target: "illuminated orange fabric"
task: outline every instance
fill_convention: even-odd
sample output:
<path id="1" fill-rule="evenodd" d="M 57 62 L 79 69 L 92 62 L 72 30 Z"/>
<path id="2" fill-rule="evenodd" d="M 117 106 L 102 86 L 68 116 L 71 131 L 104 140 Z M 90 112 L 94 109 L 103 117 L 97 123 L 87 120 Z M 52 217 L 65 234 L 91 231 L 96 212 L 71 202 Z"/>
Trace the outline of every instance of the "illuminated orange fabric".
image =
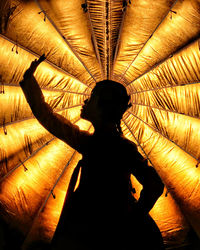
<path id="1" fill-rule="evenodd" d="M 35 77 L 44 95 L 45 100 L 55 113 L 63 116 L 72 123 L 88 133 L 92 133 L 93 129 L 90 123 L 80 118 L 80 111 L 85 99 L 89 97 L 92 89 L 98 81 L 108 78 L 123 83 L 131 97 L 132 107 L 124 114 L 121 124 L 124 136 L 136 144 L 140 153 L 146 158 L 159 175 L 165 185 L 165 190 L 151 211 L 151 215 L 159 226 L 167 246 L 172 247 L 194 244 L 191 233 L 200 237 L 200 184 L 199 160 L 200 156 L 200 129 L 200 59 L 199 40 L 200 0 L 141 0 L 128 1 L 118 0 L 87 0 L 87 5 L 81 0 L 66 1 L 62 0 L 0 0 L 0 175 L 0 202 L 1 218 L 22 233 L 27 243 L 42 238 L 46 241 L 50 241 L 56 228 L 70 179 L 74 169 L 82 156 L 70 146 L 56 138 L 40 125 L 33 115 L 19 85 L 25 71 L 33 60 L 45 53 L 46 59 L 35 72 Z M 139 197 L 141 187 L 132 176 L 132 183 L 136 190 L 135 197 Z"/>

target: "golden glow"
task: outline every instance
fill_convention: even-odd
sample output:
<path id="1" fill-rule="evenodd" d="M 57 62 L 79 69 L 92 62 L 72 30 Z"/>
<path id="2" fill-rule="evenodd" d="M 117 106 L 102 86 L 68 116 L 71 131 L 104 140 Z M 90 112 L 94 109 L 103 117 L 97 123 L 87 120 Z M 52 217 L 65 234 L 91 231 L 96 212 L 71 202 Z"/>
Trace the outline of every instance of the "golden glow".
<path id="1" fill-rule="evenodd" d="M 83 81 L 88 81 L 93 82 L 93 80 L 89 74 L 85 69 L 83 65 L 77 58 L 74 53 L 62 37 L 52 25 L 47 18 L 44 19 L 44 14 L 34 1 L 29 2 L 29 4 L 25 4 L 21 3 L 18 8 L 18 14 L 10 23 L 9 21 L 9 26 L 5 35 L 12 40 L 17 42 L 32 51 L 40 55 L 44 53 L 47 55 L 47 59 L 53 63 L 57 65 L 71 74 L 75 75 L 79 79 Z M 26 30 L 26 32 L 23 31 Z M 76 65 L 76 67 L 73 66 Z"/>
<path id="2" fill-rule="evenodd" d="M 34 118 L 19 85 L 25 71 L 33 60 L 45 53 L 47 60 L 42 63 L 35 72 L 35 77 L 41 87 L 46 100 L 54 110 L 76 124 L 79 128 L 91 133 L 95 130 L 90 123 L 80 118 L 81 105 L 90 94 L 97 81 L 109 77 L 126 85 L 133 105 L 124 115 L 121 124 L 124 135 L 136 144 L 140 153 L 149 160 L 162 179 L 166 187 L 164 193 L 157 202 L 151 212 L 168 245 L 183 243 L 191 226 L 200 237 L 200 216 L 199 212 L 200 202 L 200 176 L 198 163 L 200 159 L 200 114 L 200 56 L 199 43 L 200 5 L 198 0 L 185 0 L 181 1 L 169 0 L 135 0 L 123 7 L 124 1 L 88 0 L 85 12 L 81 6 L 82 0 L 67 1 L 63 0 L 12 1 L 0 1 L 0 165 L 0 203 L 5 206 L 5 218 L 27 235 L 25 246 L 40 238 L 50 241 L 57 225 L 72 172 L 81 156 L 71 148 L 48 133 Z M 137 191 L 137 198 L 142 187 L 132 176 L 133 185 Z M 12 14 L 8 6 L 15 7 Z M 106 10 L 106 2 L 109 10 Z"/>
<path id="3" fill-rule="evenodd" d="M 185 45 L 186 45 L 188 40 L 192 39 L 197 37 L 199 33 L 199 23 L 195 21 L 200 19 L 200 13 L 198 9 L 191 3 L 194 2 L 198 2 L 195 0 L 185 0 L 183 1 L 177 1 L 173 8 L 173 12 L 169 12 L 168 16 L 161 22 L 154 33 L 152 37 L 147 37 L 145 45 L 142 49 L 138 54 L 136 58 L 127 71 L 125 77 L 127 81 L 132 81 L 138 77 L 142 74 L 146 72 L 154 65 L 173 54 L 176 50 Z"/>
<path id="4" fill-rule="evenodd" d="M 149 74 L 145 74 L 129 85 L 128 88 L 130 92 L 145 91 L 143 90 L 158 88 L 166 86 L 168 87 L 171 86 L 182 85 L 190 83 L 195 83 L 200 81 L 200 77 L 199 64 L 200 63 L 199 46 L 198 41 L 195 41 L 187 47 L 184 47 L 184 49 L 178 52 L 171 58 L 167 58 L 167 60 L 162 63 L 147 73 Z M 133 85 L 133 90 L 130 89 Z M 176 64 L 177 68 L 174 67 Z"/>
<path id="5" fill-rule="evenodd" d="M 170 8 L 174 1 L 162 0 L 154 1 L 153 6 L 152 5 L 152 1 L 148 0 L 143 1 L 139 0 L 135 0 L 133 5 L 131 4 L 127 9 L 124 22 L 124 29 L 121 38 L 121 44 L 119 53 L 116 62 L 114 66 L 114 72 L 121 78 L 121 73 L 125 73 L 129 66 L 136 57 L 144 45 L 148 40 L 150 36 L 157 26 L 168 12 Z"/>
<path id="6" fill-rule="evenodd" d="M 47 10 L 47 15 L 51 19 L 62 34 L 71 45 L 87 67 L 95 77 L 96 80 L 99 81 L 101 80 L 101 76 L 100 67 L 97 60 L 93 46 L 93 42 L 91 39 L 91 29 L 89 28 L 89 24 L 87 16 L 80 7 L 82 2 L 79 0 L 68 1 L 68 5 L 64 0 L 51 1 L 43 0 L 38 1 L 43 10 Z"/>
<path id="7" fill-rule="evenodd" d="M 64 143 L 57 139 L 56 139 L 41 149 L 38 153 L 34 155 L 28 160 L 23 164 L 17 168 L 14 172 L 7 177 L 7 181 L 2 183 L 1 188 L 0 201 L 5 202 L 8 206 L 10 212 L 15 214 L 15 217 L 12 219 L 16 222 L 19 221 L 21 217 L 24 219 L 20 226 L 24 231 L 24 229 L 29 230 L 32 222 L 31 219 L 35 213 L 41 205 L 41 203 L 45 198 L 45 194 L 47 194 L 52 187 L 61 172 L 63 167 L 71 157 L 73 150 L 66 146 Z M 24 207 L 20 205 L 22 198 L 24 203 Z M 16 211 L 16 206 L 20 208 Z M 25 171 L 24 165 L 27 169 Z M 12 184 L 16 183 L 16 185 Z"/>

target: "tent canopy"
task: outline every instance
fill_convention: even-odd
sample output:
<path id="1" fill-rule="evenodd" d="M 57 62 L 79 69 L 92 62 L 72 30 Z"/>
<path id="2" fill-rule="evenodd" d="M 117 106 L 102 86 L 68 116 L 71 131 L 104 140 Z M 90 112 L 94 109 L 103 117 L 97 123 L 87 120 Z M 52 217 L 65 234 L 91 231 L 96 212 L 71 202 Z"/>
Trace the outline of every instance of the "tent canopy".
<path id="1" fill-rule="evenodd" d="M 1 217 L 22 233 L 27 244 L 40 238 L 46 241 L 50 241 L 56 228 L 71 175 L 81 155 L 46 131 L 33 116 L 19 85 L 25 71 L 33 60 L 45 53 L 47 59 L 37 69 L 35 76 L 45 96 L 45 100 L 58 112 L 83 129 L 92 132 L 93 128 L 90 123 L 80 118 L 80 111 L 84 101 L 90 94 L 97 81 L 110 79 L 123 83 L 131 97 L 132 107 L 124 114 L 121 124 L 124 135 L 137 144 L 140 152 L 156 170 L 165 184 L 165 191 L 151 211 L 152 216 L 159 226 L 167 246 L 186 245 L 190 243 L 189 234 L 193 230 L 200 238 L 200 171 L 199 167 L 200 151 L 200 50 L 199 46 L 200 22 L 200 0 L 136 0 L 132 1 L 120 0 L 75 0 L 71 1 L 59 0 L 1 0 L 0 5 L 0 171 L 0 197 Z M 136 189 L 136 198 L 141 187 L 132 175 L 133 185 Z"/>

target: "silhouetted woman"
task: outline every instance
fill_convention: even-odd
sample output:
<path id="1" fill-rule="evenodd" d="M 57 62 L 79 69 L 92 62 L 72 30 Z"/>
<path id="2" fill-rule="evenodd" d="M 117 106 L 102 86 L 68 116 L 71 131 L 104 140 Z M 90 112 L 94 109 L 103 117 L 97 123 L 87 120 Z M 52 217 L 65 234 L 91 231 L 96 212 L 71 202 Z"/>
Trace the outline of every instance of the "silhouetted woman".
<path id="1" fill-rule="evenodd" d="M 149 167 L 138 152 L 135 144 L 123 137 L 120 125 L 120 121 L 129 104 L 129 97 L 125 89 L 121 84 L 109 80 L 105 80 L 96 84 L 89 99 L 86 100 L 81 111 L 81 117 L 89 121 L 93 124 L 95 131 L 93 134 L 83 131 L 60 115 L 53 112 L 52 108 L 45 101 L 39 86 L 33 75 L 37 65 L 46 58 L 42 57 L 38 60 L 34 61 L 24 75 L 24 79 L 20 84 L 33 113 L 40 123 L 51 133 L 68 144 L 82 154 L 82 160 L 80 161 L 73 174 L 66 197 L 63 209 L 53 240 L 54 249 L 116 249 L 130 249 L 131 245 L 135 249 L 146 249 L 159 250 L 163 249 L 163 244 L 161 235 L 155 223 L 148 214 L 163 191 L 163 184 L 153 168 Z M 138 202 L 134 199 L 131 193 L 130 176 L 132 173 L 143 186 Z M 79 187 L 73 192 L 77 177 L 80 167 L 81 169 L 81 175 Z"/>

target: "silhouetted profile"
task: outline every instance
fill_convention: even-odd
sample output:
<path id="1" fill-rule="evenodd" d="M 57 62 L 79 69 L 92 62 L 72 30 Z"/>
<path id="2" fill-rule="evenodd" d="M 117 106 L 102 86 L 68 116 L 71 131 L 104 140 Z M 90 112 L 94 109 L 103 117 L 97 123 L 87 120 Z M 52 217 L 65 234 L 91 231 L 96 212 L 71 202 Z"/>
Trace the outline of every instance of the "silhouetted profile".
<path id="1" fill-rule="evenodd" d="M 148 166 L 147 163 L 138 152 L 135 144 L 123 137 L 120 126 L 120 121 L 129 104 L 129 97 L 125 89 L 121 84 L 109 80 L 105 80 L 96 84 L 89 99 L 85 101 L 81 113 L 81 117 L 92 122 L 95 129 L 94 135 L 83 131 L 60 115 L 53 112 L 49 105 L 45 103 L 43 95 L 38 84 L 33 75 L 36 68 L 45 58 L 41 57 L 38 61 L 34 61 L 24 75 L 24 79 L 20 84 L 34 115 L 45 128 L 51 133 L 68 144 L 82 154 L 82 159 L 74 171 L 66 197 L 62 213 L 52 243 L 53 249 L 71 249 L 115 249 L 115 248 L 124 250 L 134 246 L 134 249 L 146 249 L 159 250 L 164 249 L 161 235 L 158 228 L 148 213 L 152 208 L 163 191 L 163 184 L 156 172 L 153 168 Z M 134 199 L 131 193 L 130 176 L 132 173 L 143 186 L 138 202 Z M 80 167 L 81 169 L 81 175 L 79 187 L 73 192 L 77 177 Z"/>

